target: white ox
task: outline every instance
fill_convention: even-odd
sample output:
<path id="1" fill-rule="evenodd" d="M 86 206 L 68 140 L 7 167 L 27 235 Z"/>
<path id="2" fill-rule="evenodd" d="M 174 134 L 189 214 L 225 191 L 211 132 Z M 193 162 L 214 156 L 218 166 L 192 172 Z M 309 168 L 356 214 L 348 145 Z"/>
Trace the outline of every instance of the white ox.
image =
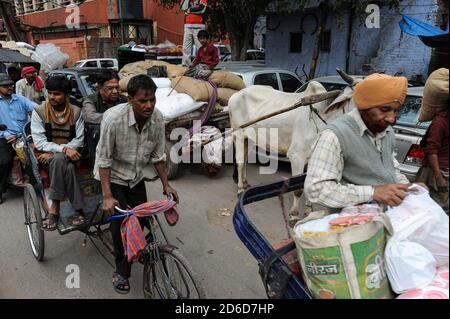
<path id="1" fill-rule="evenodd" d="M 258 147 L 264 149 L 268 152 L 282 156 L 287 156 L 291 163 L 293 177 L 303 173 L 308 160 L 312 154 L 313 147 L 318 138 L 321 131 L 331 122 L 340 116 L 352 110 L 354 106 L 352 98 L 355 81 L 351 84 L 335 99 L 326 100 L 313 105 L 316 113 L 308 106 L 303 106 L 296 109 L 259 122 L 246 129 L 234 131 L 235 150 L 236 154 L 238 193 L 242 193 L 248 186 L 246 175 L 246 165 L 248 158 L 248 139 L 252 140 Z M 301 93 L 286 93 L 275 90 L 269 87 L 253 86 L 243 90 L 232 96 L 229 102 L 231 126 L 234 130 L 251 121 L 274 112 L 287 108 L 299 102 L 303 97 L 328 92 L 319 82 L 311 81 L 306 90 Z M 263 136 L 254 133 L 255 129 L 264 128 L 268 130 L 272 128 L 278 129 L 278 147 L 274 146 Z M 302 192 L 295 192 L 294 201 L 291 211 L 291 216 L 297 216 L 299 212 L 299 200 Z"/>

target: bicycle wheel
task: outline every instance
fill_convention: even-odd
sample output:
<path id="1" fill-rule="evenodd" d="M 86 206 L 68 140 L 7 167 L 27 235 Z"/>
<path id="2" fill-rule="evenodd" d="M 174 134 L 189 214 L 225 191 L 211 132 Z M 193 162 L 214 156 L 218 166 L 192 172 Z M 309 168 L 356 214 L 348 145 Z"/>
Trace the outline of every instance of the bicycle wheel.
<path id="1" fill-rule="evenodd" d="M 35 190 L 32 185 L 26 184 L 24 188 L 24 205 L 25 223 L 29 240 L 34 257 L 39 261 L 42 261 L 44 256 L 45 243 L 44 238 L 44 232 L 42 228 L 42 220 L 41 209 Z"/>
<path id="2" fill-rule="evenodd" d="M 188 262 L 176 248 L 169 246 L 160 246 L 159 251 L 160 259 L 155 261 L 153 258 L 148 258 L 144 266 L 144 281 L 143 285 L 144 295 L 146 299 L 206 299 L 207 297 L 198 277 L 192 269 Z"/>

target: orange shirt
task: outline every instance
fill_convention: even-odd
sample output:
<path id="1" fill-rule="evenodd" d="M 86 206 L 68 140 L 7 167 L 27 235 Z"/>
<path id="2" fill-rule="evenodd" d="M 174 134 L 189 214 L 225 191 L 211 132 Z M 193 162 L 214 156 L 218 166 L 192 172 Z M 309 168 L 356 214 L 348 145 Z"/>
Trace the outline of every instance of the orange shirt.
<path id="1" fill-rule="evenodd" d="M 185 23 L 188 24 L 204 24 L 203 14 L 189 13 L 186 16 Z M 195 12 L 196 7 L 201 6 L 206 6 L 207 4 L 207 0 L 191 0 L 189 6 L 189 8 L 192 12 L 194 10 Z"/>

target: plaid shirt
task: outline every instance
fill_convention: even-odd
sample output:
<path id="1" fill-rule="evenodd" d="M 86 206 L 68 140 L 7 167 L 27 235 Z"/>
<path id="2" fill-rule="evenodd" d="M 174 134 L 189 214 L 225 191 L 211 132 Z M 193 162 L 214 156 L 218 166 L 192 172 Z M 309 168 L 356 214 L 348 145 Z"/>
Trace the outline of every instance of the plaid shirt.
<path id="1" fill-rule="evenodd" d="M 166 156 L 164 152 L 165 146 L 165 128 L 162 114 L 155 108 L 152 117 L 144 126 L 141 133 L 139 133 L 132 106 L 127 103 L 118 105 L 105 112 L 101 126 L 101 133 L 96 153 L 96 160 L 94 168 L 94 175 L 97 180 L 100 180 L 99 168 L 111 168 L 110 182 L 116 184 L 134 188 L 144 177 L 144 168 L 150 161 L 154 164 L 166 161 Z"/>
<path id="2" fill-rule="evenodd" d="M 344 160 L 340 144 L 336 135 L 330 130 L 324 130 L 321 134 L 308 165 L 307 177 L 305 183 L 305 191 L 308 198 L 312 203 L 316 203 L 333 208 L 342 208 L 372 201 L 374 192 L 374 187 L 369 185 L 344 185 L 340 184 L 344 167 Z M 361 117 L 360 112 L 356 109 L 348 114 L 359 124 L 361 137 L 366 133 L 376 146 L 380 151 L 382 146 L 381 142 L 391 128 L 390 127 L 385 131 L 374 136 L 368 129 Z M 393 160 L 397 182 L 403 184 L 410 184 L 409 180 L 399 171 L 399 164 L 393 153 Z"/>

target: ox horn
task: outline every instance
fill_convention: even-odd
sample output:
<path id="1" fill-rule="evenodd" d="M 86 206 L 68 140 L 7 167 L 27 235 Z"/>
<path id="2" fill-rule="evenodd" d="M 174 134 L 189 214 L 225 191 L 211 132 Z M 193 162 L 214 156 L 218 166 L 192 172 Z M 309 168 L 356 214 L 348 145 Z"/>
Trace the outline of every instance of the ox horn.
<path id="1" fill-rule="evenodd" d="M 350 87 L 353 87 L 355 84 L 355 79 L 340 69 L 338 68 L 336 68 L 337 73 L 341 76 L 344 81 L 349 84 Z"/>

